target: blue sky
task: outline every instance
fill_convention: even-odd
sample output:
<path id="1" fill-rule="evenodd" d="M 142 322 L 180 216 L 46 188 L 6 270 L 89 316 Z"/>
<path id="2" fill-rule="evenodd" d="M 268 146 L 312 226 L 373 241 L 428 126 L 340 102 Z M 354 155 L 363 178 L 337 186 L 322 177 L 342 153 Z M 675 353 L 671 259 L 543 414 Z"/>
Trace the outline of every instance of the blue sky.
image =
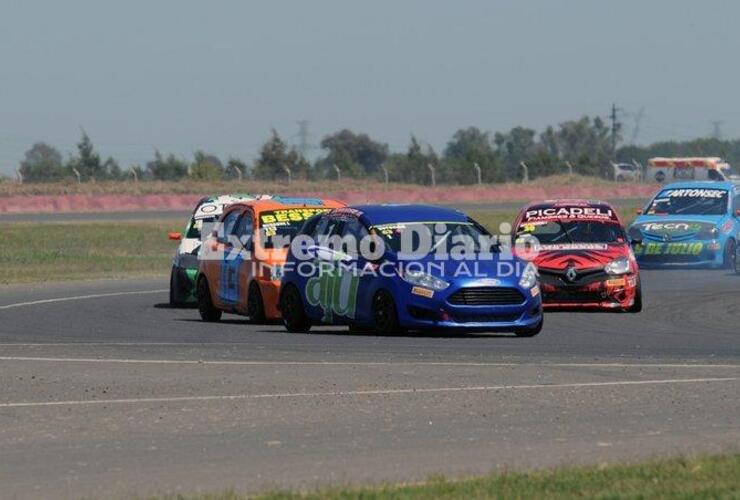
<path id="1" fill-rule="evenodd" d="M 10 173 L 33 141 L 46 140 L 66 154 L 74 152 L 82 125 L 103 154 L 116 156 L 124 167 L 151 159 L 154 149 L 190 156 L 199 147 L 225 157 L 232 154 L 251 161 L 272 127 L 295 143 L 299 119 L 309 120 L 313 144 L 326 134 L 344 127 L 366 132 L 397 150 L 407 146 L 411 132 L 439 150 L 457 128 L 473 125 L 492 132 L 523 124 L 537 129 L 585 114 L 606 116 L 613 101 L 625 110 L 623 118 L 629 138 L 637 110 L 645 107 L 639 142 L 709 135 L 713 120 L 720 120 L 724 136 L 740 137 L 739 68 L 739 2 L 653 1 L 418 1 L 212 1 L 3 1 L 0 10 L 0 172 Z"/>

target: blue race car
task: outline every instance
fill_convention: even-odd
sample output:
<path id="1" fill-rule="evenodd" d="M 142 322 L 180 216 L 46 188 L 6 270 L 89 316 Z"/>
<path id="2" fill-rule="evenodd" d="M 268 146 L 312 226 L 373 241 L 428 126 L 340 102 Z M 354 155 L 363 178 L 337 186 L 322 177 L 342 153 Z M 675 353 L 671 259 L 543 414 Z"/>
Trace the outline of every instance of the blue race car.
<path id="1" fill-rule="evenodd" d="M 694 267 L 737 268 L 737 244 L 740 233 L 740 187 L 730 182 L 679 182 L 664 186 L 641 212 L 630 228 L 631 240 L 635 242 L 634 251 L 640 267 L 689 266 Z"/>
<path id="2" fill-rule="evenodd" d="M 307 332 L 313 324 L 349 325 L 352 330 L 372 329 L 381 334 L 399 333 L 405 330 L 448 329 L 511 331 L 518 336 L 529 337 L 539 333 L 543 324 L 542 302 L 537 271 L 533 265 L 514 256 L 479 224 L 458 210 L 424 205 L 369 205 L 335 209 L 309 219 L 294 240 L 284 269 L 279 306 L 285 327 L 292 332 Z"/>

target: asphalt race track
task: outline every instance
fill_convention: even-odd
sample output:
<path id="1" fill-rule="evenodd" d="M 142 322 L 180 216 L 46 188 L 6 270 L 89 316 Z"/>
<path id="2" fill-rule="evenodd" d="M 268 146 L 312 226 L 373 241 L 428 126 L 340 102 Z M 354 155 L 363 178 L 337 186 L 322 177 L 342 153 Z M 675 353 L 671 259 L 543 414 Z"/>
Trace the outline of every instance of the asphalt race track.
<path id="1" fill-rule="evenodd" d="M 288 334 L 278 325 L 251 325 L 241 317 L 227 316 L 221 324 L 200 323 L 196 309 L 168 309 L 165 279 L 80 282 L 64 284 L 2 287 L 0 298 L 0 497 L 66 496 L 235 489 L 251 491 L 274 487 L 307 487 L 330 483 L 422 480 L 433 472 L 456 476 L 505 469 L 628 460 L 682 453 L 737 451 L 740 445 L 740 277 L 725 271 L 644 271 L 645 310 L 641 315 L 552 313 L 539 337 L 421 335 L 393 337 L 352 334 L 336 328 L 319 328 L 307 335 Z"/>

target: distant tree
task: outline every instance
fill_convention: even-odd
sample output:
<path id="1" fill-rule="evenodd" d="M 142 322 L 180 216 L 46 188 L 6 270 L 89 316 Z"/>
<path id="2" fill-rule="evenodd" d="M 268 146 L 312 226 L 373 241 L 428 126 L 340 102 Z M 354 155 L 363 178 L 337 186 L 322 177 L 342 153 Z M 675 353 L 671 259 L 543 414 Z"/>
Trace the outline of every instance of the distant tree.
<path id="1" fill-rule="evenodd" d="M 481 177 L 483 182 L 500 182 L 504 178 L 500 162 L 491 144 L 489 133 L 483 132 L 476 127 L 470 127 L 465 129 L 461 129 L 456 132 L 445 148 L 442 165 L 443 169 L 443 180 L 450 183 L 468 184 L 477 183 L 477 175 L 474 164 L 478 164 L 481 170 Z"/>
<path id="2" fill-rule="evenodd" d="M 412 136 L 407 152 L 404 154 L 395 154 L 391 155 L 386 163 L 386 167 L 389 172 L 389 176 L 395 181 L 422 184 L 431 184 L 431 174 L 428 168 L 428 164 L 438 167 L 438 157 L 431 147 L 422 148 L 415 136 Z"/>
<path id="3" fill-rule="evenodd" d="M 236 179 L 239 177 L 234 169 L 237 168 L 241 171 L 243 178 L 247 178 L 249 174 L 248 166 L 245 162 L 238 158 L 234 157 L 230 157 L 227 161 L 224 173 L 224 177 L 230 179 Z"/>
<path id="4" fill-rule="evenodd" d="M 194 155 L 194 160 L 191 167 L 190 177 L 196 180 L 214 181 L 219 180 L 223 177 L 224 171 L 223 165 L 219 158 L 214 155 L 198 150 Z"/>
<path id="5" fill-rule="evenodd" d="M 601 118 L 597 117 L 592 120 L 585 116 L 577 120 L 566 121 L 560 124 L 557 130 L 549 128 L 541 135 L 540 139 L 546 153 L 550 156 L 560 161 L 570 161 L 578 173 L 586 175 L 595 175 L 608 176 L 611 172 L 610 162 L 612 157 L 611 138 L 611 130 Z"/>
<path id="6" fill-rule="evenodd" d="M 165 158 L 157 149 L 154 160 L 147 162 L 146 169 L 154 180 L 169 181 L 179 180 L 188 175 L 188 162 L 171 154 Z"/>
<path id="7" fill-rule="evenodd" d="M 510 131 L 503 133 L 496 133 L 494 136 L 494 143 L 496 147 L 496 153 L 502 164 L 504 177 L 508 180 L 514 180 L 521 179 L 522 173 L 520 162 L 524 161 L 527 162 L 536 155 L 537 145 L 535 140 L 536 134 L 535 130 L 523 127 L 514 127 Z"/>
<path id="8" fill-rule="evenodd" d="M 288 176 L 285 171 L 285 167 L 289 168 L 293 179 L 307 179 L 310 166 L 306 159 L 293 148 L 289 148 L 273 128 L 271 137 L 265 142 L 260 151 L 260 155 L 255 164 L 253 172 L 253 177 L 257 179 L 266 180 L 273 180 L 284 179 Z"/>
<path id="9" fill-rule="evenodd" d="M 56 181 L 65 177 L 65 173 L 62 156 L 58 150 L 51 146 L 43 142 L 36 142 L 30 149 L 25 152 L 24 157 L 19 166 L 19 170 L 25 182 L 43 182 Z"/>
<path id="10" fill-rule="evenodd" d="M 120 173 L 120 169 L 115 161 L 110 157 L 104 161 L 101 160 L 100 156 L 95 150 L 92 141 L 83 129 L 81 139 L 77 146 L 79 155 L 71 157 L 67 164 L 67 167 L 70 174 L 76 170 L 80 175 L 80 180 L 85 181 L 106 180 L 115 179 Z"/>
<path id="11" fill-rule="evenodd" d="M 382 164 L 388 157 L 389 153 L 387 144 L 381 143 L 373 140 L 368 135 L 363 133 L 357 134 L 347 129 L 326 136 L 321 142 L 321 148 L 327 151 L 327 155 L 316 162 L 315 168 L 319 177 L 334 176 L 333 165 L 337 165 L 345 175 L 357 177 L 377 174 Z"/>

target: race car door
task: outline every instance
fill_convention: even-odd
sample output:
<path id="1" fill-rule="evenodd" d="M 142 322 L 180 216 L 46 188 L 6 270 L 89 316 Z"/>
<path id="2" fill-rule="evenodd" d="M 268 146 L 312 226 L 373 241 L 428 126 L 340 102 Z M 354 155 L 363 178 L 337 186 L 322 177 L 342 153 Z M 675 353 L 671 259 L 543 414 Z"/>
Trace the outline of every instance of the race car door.
<path id="1" fill-rule="evenodd" d="M 234 308 L 238 300 L 239 291 L 238 280 L 238 272 L 240 264 L 242 260 L 241 244 L 236 233 L 237 227 L 237 222 L 242 214 L 242 210 L 233 210 L 226 215 L 223 221 L 223 237 L 219 237 L 219 242 L 223 244 L 223 253 L 221 261 L 220 276 L 219 297 L 220 301 L 225 309 L 230 309 Z"/>

